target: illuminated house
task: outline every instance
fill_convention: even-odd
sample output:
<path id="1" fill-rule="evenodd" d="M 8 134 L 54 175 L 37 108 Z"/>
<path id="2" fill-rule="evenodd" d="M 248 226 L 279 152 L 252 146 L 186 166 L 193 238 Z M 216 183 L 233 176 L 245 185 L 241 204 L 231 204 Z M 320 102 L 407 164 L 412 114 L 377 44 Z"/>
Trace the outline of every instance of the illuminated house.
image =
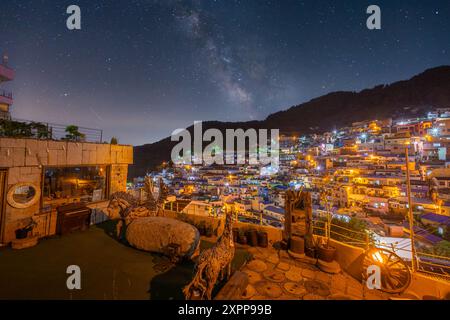
<path id="1" fill-rule="evenodd" d="M 5 82 L 12 81 L 15 76 L 14 70 L 8 67 L 8 58 L 5 54 L 0 64 L 0 119 L 10 119 L 10 108 L 13 103 L 13 98 L 12 93 L 8 91 L 1 88 L 2 83 Z"/>

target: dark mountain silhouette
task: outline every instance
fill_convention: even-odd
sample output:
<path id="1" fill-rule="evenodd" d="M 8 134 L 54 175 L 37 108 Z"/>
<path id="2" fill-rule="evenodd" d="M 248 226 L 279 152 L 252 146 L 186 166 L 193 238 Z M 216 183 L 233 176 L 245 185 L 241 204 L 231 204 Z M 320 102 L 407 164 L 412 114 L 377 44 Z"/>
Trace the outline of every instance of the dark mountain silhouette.
<path id="1" fill-rule="evenodd" d="M 216 128 L 221 130 L 230 129 L 265 128 L 269 129 L 279 128 L 282 133 L 293 133 L 298 134 L 319 133 L 350 125 L 351 123 L 364 120 L 421 116 L 431 109 L 450 107 L 450 66 L 443 66 L 430 69 L 408 80 L 396 82 L 388 85 L 380 85 L 370 89 L 366 89 L 359 92 L 334 92 L 290 108 L 284 111 L 277 112 L 269 116 L 264 121 L 239 122 L 231 123 L 212 121 L 203 123 L 203 129 Z M 130 177 L 144 176 L 146 172 L 153 170 L 164 161 L 169 161 L 172 148 L 177 142 L 171 142 L 169 137 L 158 142 L 134 147 L 134 165 L 130 166 Z M 193 127 L 187 129 L 192 133 Z"/>

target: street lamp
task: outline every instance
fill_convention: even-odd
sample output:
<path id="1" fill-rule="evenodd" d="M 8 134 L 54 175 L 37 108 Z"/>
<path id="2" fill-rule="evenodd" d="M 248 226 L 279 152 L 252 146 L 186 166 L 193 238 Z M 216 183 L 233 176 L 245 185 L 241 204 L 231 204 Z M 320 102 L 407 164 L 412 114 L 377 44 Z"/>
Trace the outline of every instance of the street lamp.
<path id="1" fill-rule="evenodd" d="M 406 142 L 405 146 L 406 168 L 406 174 L 408 205 L 408 215 L 410 234 L 411 247 L 412 259 L 412 271 L 415 272 L 417 267 L 416 254 L 415 246 L 414 241 L 414 233 L 413 226 L 414 222 L 413 217 L 413 210 L 411 196 L 410 172 L 409 165 L 409 150 L 410 142 Z"/>

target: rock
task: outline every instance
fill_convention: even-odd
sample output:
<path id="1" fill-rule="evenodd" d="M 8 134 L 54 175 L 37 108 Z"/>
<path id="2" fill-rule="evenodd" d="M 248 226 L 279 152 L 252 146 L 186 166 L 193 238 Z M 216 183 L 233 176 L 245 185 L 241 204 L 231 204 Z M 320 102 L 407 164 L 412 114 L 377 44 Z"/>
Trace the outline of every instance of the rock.
<path id="1" fill-rule="evenodd" d="M 200 236 L 198 230 L 193 226 L 184 222 L 170 218 L 158 217 L 146 217 L 137 219 L 131 222 L 126 231 L 126 238 L 130 245 L 138 249 L 150 252 L 159 253 L 165 253 L 165 249 L 170 245 L 174 244 L 179 246 L 179 256 L 191 258 L 199 251 Z"/>
<path id="2" fill-rule="evenodd" d="M 312 280 L 313 281 L 305 281 L 304 286 L 309 293 L 312 293 L 324 297 L 330 295 L 331 293 L 327 285 L 321 282 Z"/>
<path id="3" fill-rule="evenodd" d="M 288 271 L 290 268 L 291 267 L 290 264 L 284 262 L 280 262 L 277 266 L 277 269 L 284 271 Z"/>
<path id="4" fill-rule="evenodd" d="M 288 282 L 284 284 L 284 289 L 289 293 L 298 296 L 302 296 L 306 294 L 307 294 L 307 289 L 306 291 L 305 287 L 297 283 L 292 282 Z"/>
<path id="5" fill-rule="evenodd" d="M 277 254 L 271 254 L 267 259 L 267 261 L 273 264 L 278 264 L 279 262 L 279 258 Z"/>
<path id="6" fill-rule="evenodd" d="M 302 269 L 297 267 L 293 266 L 289 271 L 285 273 L 286 278 L 291 281 L 296 282 L 298 282 L 302 280 L 303 278 L 301 274 L 302 274 Z"/>
<path id="7" fill-rule="evenodd" d="M 283 292 L 279 285 L 276 284 L 268 281 L 261 281 L 257 283 L 256 282 L 255 287 L 258 293 L 262 295 L 271 299 L 273 299 L 277 298 L 281 296 Z"/>
<path id="8" fill-rule="evenodd" d="M 313 270 L 307 269 L 303 269 L 302 274 L 302 275 L 304 278 L 313 279 L 315 278 L 315 272 Z"/>
<path id="9" fill-rule="evenodd" d="M 267 265 L 261 260 L 252 260 L 252 261 L 248 263 L 247 267 L 251 270 L 259 273 L 264 271 L 267 270 Z"/>
<path id="10" fill-rule="evenodd" d="M 285 279 L 285 277 L 283 273 L 279 271 L 275 270 L 268 270 L 263 273 L 264 278 L 270 281 L 278 283 L 283 282 Z"/>
<path id="11" fill-rule="evenodd" d="M 249 270 L 244 270 L 244 273 L 246 273 L 248 277 L 249 283 L 252 284 L 253 284 L 261 280 L 262 280 L 262 278 L 260 274 L 256 272 Z"/>
<path id="12" fill-rule="evenodd" d="M 329 284 L 331 281 L 331 276 L 329 274 L 322 272 L 318 272 L 316 273 L 316 277 L 315 279 L 322 282 Z"/>

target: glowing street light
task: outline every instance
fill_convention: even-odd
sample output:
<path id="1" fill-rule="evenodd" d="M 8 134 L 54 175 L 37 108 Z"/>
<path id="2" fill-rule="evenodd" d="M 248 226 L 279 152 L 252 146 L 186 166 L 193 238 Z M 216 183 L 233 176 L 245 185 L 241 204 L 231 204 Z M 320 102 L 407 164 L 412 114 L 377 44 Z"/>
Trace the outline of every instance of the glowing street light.
<path id="1" fill-rule="evenodd" d="M 431 134 L 434 136 L 438 136 L 439 134 L 439 129 L 438 128 L 435 128 L 431 129 Z"/>

